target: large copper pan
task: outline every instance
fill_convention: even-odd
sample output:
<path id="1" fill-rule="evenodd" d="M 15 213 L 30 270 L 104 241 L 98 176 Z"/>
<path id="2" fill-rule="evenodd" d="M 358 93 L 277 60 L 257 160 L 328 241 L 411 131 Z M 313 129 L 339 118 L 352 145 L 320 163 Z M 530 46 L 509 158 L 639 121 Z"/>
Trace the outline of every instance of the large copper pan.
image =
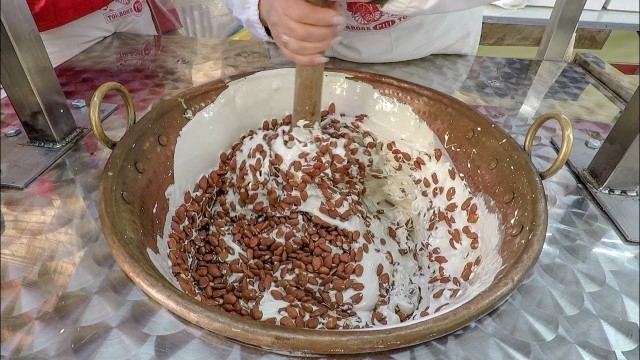
<path id="1" fill-rule="evenodd" d="M 331 70 L 348 76 L 351 80 L 370 84 L 382 94 L 409 105 L 417 115 L 426 122 L 443 142 L 446 132 L 450 141 L 461 145 L 461 150 L 449 154 L 458 168 L 475 192 L 486 194 L 494 200 L 502 228 L 501 254 L 504 266 L 487 289 L 465 304 L 445 314 L 411 325 L 382 329 L 332 331 L 326 330 L 304 330 L 274 326 L 212 310 L 175 287 L 161 274 L 150 260 L 147 250 L 158 251 L 156 237 L 162 235 L 168 207 L 165 191 L 173 181 L 173 156 L 179 132 L 188 121 L 184 116 L 185 109 L 182 104 L 195 113 L 214 101 L 228 85 L 221 79 L 188 90 L 157 105 L 134 125 L 135 116 L 127 91 L 116 83 L 105 84 L 96 91 L 92 100 L 92 126 L 99 139 L 113 150 L 100 180 L 99 201 L 99 215 L 105 237 L 117 262 L 126 274 L 149 296 L 183 319 L 225 337 L 274 351 L 301 354 L 346 354 L 388 350 L 416 344 L 448 334 L 483 316 L 498 306 L 518 287 L 541 253 L 547 228 L 547 206 L 541 180 L 559 170 L 566 160 L 572 143 L 571 124 L 567 118 L 558 114 L 545 115 L 536 121 L 527 135 L 525 148 L 529 153 L 536 130 L 546 121 L 555 118 L 562 126 L 564 144 L 553 166 L 540 175 L 521 147 L 497 126 L 462 102 L 432 89 L 389 77 L 355 71 Z M 105 92 L 116 89 L 127 101 L 130 128 L 117 144 L 105 135 L 97 118 L 98 105 Z M 220 131 L 224 131 L 224 122 L 233 119 L 213 119 L 221 122 Z M 249 74 L 234 76 L 232 82 Z M 230 134 L 236 139 L 242 134 Z"/>

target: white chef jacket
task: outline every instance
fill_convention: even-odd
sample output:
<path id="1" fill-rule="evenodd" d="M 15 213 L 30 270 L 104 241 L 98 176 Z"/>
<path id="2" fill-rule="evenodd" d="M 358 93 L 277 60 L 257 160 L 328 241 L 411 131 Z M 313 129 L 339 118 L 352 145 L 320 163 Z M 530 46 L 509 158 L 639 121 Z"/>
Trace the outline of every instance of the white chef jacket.
<path id="1" fill-rule="evenodd" d="M 116 0 L 103 8 L 62 26 L 49 30 L 40 33 L 48 54 L 54 67 L 62 63 L 103 39 L 117 32 L 124 32 L 147 35 L 158 35 L 147 1 L 143 0 L 132 1 Z"/>
<path id="2" fill-rule="evenodd" d="M 482 6 L 496 0 L 390 0 L 382 7 L 369 3 L 339 3 L 339 9 L 346 19 L 346 30 L 341 34 L 343 41 L 327 51 L 328 56 L 350 61 L 376 63 L 402 61 L 420 58 L 433 54 L 453 54 L 472 55 L 476 53 L 479 44 L 482 24 Z M 266 41 L 271 41 L 259 19 L 258 8 L 258 0 L 225 0 L 226 4 L 238 21 L 257 38 Z"/>

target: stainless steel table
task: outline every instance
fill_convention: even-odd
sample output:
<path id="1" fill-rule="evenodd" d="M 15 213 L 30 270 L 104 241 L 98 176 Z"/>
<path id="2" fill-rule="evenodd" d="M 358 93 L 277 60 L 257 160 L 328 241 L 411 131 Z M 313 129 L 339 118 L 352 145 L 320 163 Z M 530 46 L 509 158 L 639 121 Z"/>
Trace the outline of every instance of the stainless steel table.
<path id="1" fill-rule="evenodd" d="M 3 358 L 55 359 L 79 358 L 104 359 L 253 359 L 273 359 L 281 357 L 229 341 L 182 321 L 143 294 L 123 273 L 113 259 L 101 233 L 96 204 L 98 177 L 110 153 L 90 134 L 25 191 L 3 190 L 0 197 L 6 228 L 1 239 L 1 354 Z M 637 359 L 639 354 L 639 247 L 622 242 L 610 223 L 567 167 L 544 183 L 548 199 L 550 220 L 546 242 L 540 260 L 519 289 L 501 307 L 456 333 L 428 343 L 393 352 L 370 355 L 366 358 L 419 359 Z M 532 118 L 548 111 L 560 111 L 572 118 L 577 140 L 605 137 L 624 105 L 618 97 L 577 64 L 480 57 L 438 56 L 403 63 L 379 65 L 361 65 L 335 61 L 329 65 L 382 73 L 429 86 L 459 98 L 496 122 L 521 143 Z M 140 116 L 161 100 L 190 87 L 234 73 L 289 65 L 274 48 L 257 42 L 230 42 L 180 37 L 150 37 L 120 34 L 109 37 L 56 69 L 67 98 L 88 100 L 97 86 L 109 80 L 121 82 L 132 93 Z M 534 164 L 540 167 L 548 166 L 555 155 L 548 140 L 559 132 L 554 124 L 543 127 L 534 150 Z M 124 133 L 124 112 L 120 109 L 104 123 L 111 137 Z M 2 103 L 2 128 L 17 123 L 6 98 Z M 116 93 L 105 100 L 119 103 Z"/>

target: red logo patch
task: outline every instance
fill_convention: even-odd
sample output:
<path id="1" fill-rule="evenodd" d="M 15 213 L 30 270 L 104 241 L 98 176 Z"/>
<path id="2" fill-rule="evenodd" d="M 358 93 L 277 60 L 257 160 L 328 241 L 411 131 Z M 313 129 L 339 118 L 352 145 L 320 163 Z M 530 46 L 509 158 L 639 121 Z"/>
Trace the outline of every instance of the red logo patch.
<path id="1" fill-rule="evenodd" d="M 375 22 L 381 19 L 384 14 L 378 7 L 378 6 L 373 4 L 359 3 L 347 3 L 347 10 L 351 13 L 354 20 L 360 24 L 367 25 Z"/>
<path id="2" fill-rule="evenodd" d="M 391 19 L 380 23 L 373 26 L 373 30 L 380 30 L 389 28 L 395 25 L 397 20 Z"/>
<path id="3" fill-rule="evenodd" d="M 351 17 L 347 17 L 347 24 L 345 29 L 348 31 L 360 31 L 383 30 L 388 29 L 395 26 L 401 22 L 412 18 L 409 16 L 392 14 L 384 12 L 376 5 L 365 3 L 350 2 L 346 4 L 345 9 Z"/>
<path id="4" fill-rule="evenodd" d="M 133 0 L 132 5 L 131 2 L 132 0 L 125 0 L 131 5 L 126 5 L 114 10 L 106 9 L 108 10 L 103 12 L 106 23 L 110 23 L 132 16 L 138 17 L 143 15 L 144 9 L 144 4 L 143 0 Z M 123 3 L 124 0 L 122 0 L 118 3 Z"/>
<path id="5" fill-rule="evenodd" d="M 133 4 L 132 9 L 133 7 L 134 12 L 139 13 L 141 13 L 143 10 L 143 4 L 141 0 L 136 0 Z"/>

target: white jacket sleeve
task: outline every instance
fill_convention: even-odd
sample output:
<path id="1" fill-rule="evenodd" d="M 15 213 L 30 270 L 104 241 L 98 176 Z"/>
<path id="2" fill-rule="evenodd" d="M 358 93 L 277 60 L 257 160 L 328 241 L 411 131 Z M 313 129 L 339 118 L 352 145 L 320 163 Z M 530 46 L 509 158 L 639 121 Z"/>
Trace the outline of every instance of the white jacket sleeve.
<path id="1" fill-rule="evenodd" d="M 425 15 L 442 13 L 455 12 L 465 10 L 492 3 L 494 0 L 389 0 L 382 9 L 383 11 L 395 14 L 404 15 Z"/>
<path id="2" fill-rule="evenodd" d="M 245 29 L 251 33 L 257 38 L 264 41 L 272 40 L 268 35 L 260 21 L 258 5 L 259 0 L 224 0 L 227 7 L 231 12 L 236 20 L 240 22 Z"/>

